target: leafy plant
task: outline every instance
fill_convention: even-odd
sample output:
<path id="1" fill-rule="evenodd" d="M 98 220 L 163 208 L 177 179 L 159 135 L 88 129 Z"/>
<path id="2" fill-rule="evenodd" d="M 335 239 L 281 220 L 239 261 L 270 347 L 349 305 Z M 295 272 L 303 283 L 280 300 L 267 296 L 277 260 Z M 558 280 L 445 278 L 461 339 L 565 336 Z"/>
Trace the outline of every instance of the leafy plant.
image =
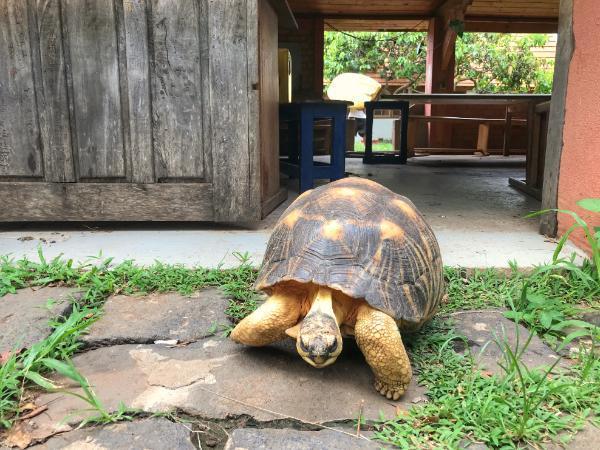
<path id="1" fill-rule="evenodd" d="M 591 336 L 595 338 L 600 338 L 598 331 L 593 324 L 573 318 L 581 314 L 582 309 L 570 304 L 559 298 L 548 297 L 536 292 L 531 292 L 527 282 L 522 290 L 521 296 L 518 302 L 511 305 L 511 310 L 504 313 L 506 317 L 518 323 L 522 322 L 530 329 L 544 337 L 547 342 L 555 345 L 560 341 L 561 347 L 571 342 L 575 339 L 585 336 Z M 565 330 L 569 330 L 569 334 L 564 336 Z"/>
<path id="2" fill-rule="evenodd" d="M 553 61 L 537 59 L 530 48 L 544 46 L 548 39 L 547 35 L 538 34 L 522 35 L 517 35 L 497 33 L 464 33 L 461 39 L 457 39 L 456 48 L 456 81 L 471 80 L 474 84 L 474 91 L 481 93 L 531 93 L 552 93 Z"/>
<path id="3" fill-rule="evenodd" d="M 9 427 L 12 421 L 18 414 L 19 399 L 22 395 L 25 381 L 32 382 L 45 389 L 53 389 L 54 386 L 43 374 L 49 370 L 48 361 L 65 358 L 75 352 L 78 347 L 76 340 L 80 333 L 95 320 L 95 311 L 88 309 L 79 310 L 76 305 L 73 311 L 69 317 L 57 326 L 49 337 L 35 344 L 30 348 L 21 353 L 12 352 L 4 363 L 0 367 L 0 424 L 5 427 Z"/>
<path id="4" fill-rule="evenodd" d="M 47 368 L 55 371 L 59 374 L 75 382 L 81 387 L 83 394 L 60 388 L 51 383 L 40 386 L 50 391 L 61 392 L 79 398 L 89 405 L 89 408 L 73 413 L 76 414 L 83 412 L 95 412 L 98 414 L 84 419 L 79 426 L 79 428 L 91 423 L 100 424 L 106 424 L 126 420 L 132 420 L 134 415 L 141 411 L 127 408 L 122 401 L 115 412 L 109 412 L 104 406 L 91 387 L 88 381 L 76 368 L 69 358 L 62 361 L 47 358 L 42 361 Z M 64 420 L 68 420 L 69 416 Z"/>
<path id="5" fill-rule="evenodd" d="M 547 209 L 542 211 L 534 212 L 525 217 L 533 217 L 553 212 L 567 214 L 573 218 L 574 222 L 561 237 L 554 252 L 552 262 L 554 266 L 558 266 L 574 272 L 582 277 L 582 281 L 591 281 L 596 283 L 600 283 L 600 227 L 597 226 L 593 228 L 574 211 L 559 209 Z M 591 250 L 592 256 L 591 260 L 595 271 L 591 274 L 591 278 L 574 266 L 571 261 L 559 256 L 570 235 L 577 230 L 582 230 Z M 577 201 L 577 205 L 586 210 L 600 215 L 600 199 L 596 198 L 588 198 Z"/>
<path id="6" fill-rule="evenodd" d="M 494 33 L 459 33 L 460 37 L 456 40 L 456 81 L 471 80 L 474 84 L 474 91 L 482 93 L 497 92 L 510 93 L 552 93 L 553 61 L 536 58 L 531 49 L 545 45 L 549 35 L 536 34 L 526 35 L 518 35 Z M 387 80 L 402 78 L 408 79 L 407 86 L 413 89 L 425 81 L 425 70 L 427 41 L 426 34 L 421 32 L 358 32 L 352 33 L 329 31 L 325 33 L 324 77 L 327 81 L 344 72 L 373 72 Z"/>
<path id="7" fill-rule="evenodd" d="M 530 281 L 526 282 L 523 287 L 520 298 L 514 303 L 510 303 L 512 310 L 506 313 L 507 317 L 517 321 L 522 321 L 528 326 L 542 335 L 549 341 L 556 343 L 558 338 L 562 338 L 563 345 L 577 338 L 585 336 L 598 337 L 598 330 L 594 325 L 575 318 L 582 313 L 581 307 L 577 308 L 563 297 L 548 295 L 548 291 L 543 292 L 540 288 L 539 279 L 563 282 L 578 288 L 576 292 L 582 296 L 574 299 L 580 302 L 586 293 L 588 298 L 594 299 L 600 295 L 600 255 L 598 231 L 592 232 L 590 227 L 576 212 L 565 210 L 543 210 L 526 216 L 533 217 L 552 211 L 567 214 L 574 218 L 574 222 L 560 238 L 550 263 L 537 267 L 530 279 L 537 281 L 538 291 L 532 291 Z M 574 263 L 574 256 L 562 258 L 561 253 L 569 237 L 577 229 L 583 230 L 592 251 L 591 262 L 586 260 L 581 266 Z M 578 202 L 581 207 L 595 213 L 600 212 L 600 199 L 585 199 Z M 563 337 L 565 330 L 570 331 L 567 336 Z"/>

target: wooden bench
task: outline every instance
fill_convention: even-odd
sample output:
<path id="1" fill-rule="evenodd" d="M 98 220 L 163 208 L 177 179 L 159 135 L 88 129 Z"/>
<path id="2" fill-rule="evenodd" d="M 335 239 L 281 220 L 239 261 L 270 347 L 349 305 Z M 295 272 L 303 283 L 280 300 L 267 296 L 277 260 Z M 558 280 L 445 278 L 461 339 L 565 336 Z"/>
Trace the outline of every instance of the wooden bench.
<path id="1" fill-rule="evenodd" d="M 409 115 L 408 124 L 408 149 L 409 155 L 414 155 L 416 143 L 417 131 L 417 127 L 420 122 L 430 123 L 434 122 L 455 123 L 478 123 L 477 151 L 485 155 L 489 155 L 489 150 L 488 146 L 489 140 L 489 131 L 491 126 L 504 125 L 504 145 L 503 152 L 504 156 L 510 156 L 510 131 L 512 126 L 527 126 L 527 120 L 523 119 L 512 119 L 512 115 L 509 111 L 506 118 L 481 118 L 465 117 L 443 116 Z M 396 143 L 400 134 L 401 121 L 398 119 L 394 121 L 394 148 L 396 148 Z"/>

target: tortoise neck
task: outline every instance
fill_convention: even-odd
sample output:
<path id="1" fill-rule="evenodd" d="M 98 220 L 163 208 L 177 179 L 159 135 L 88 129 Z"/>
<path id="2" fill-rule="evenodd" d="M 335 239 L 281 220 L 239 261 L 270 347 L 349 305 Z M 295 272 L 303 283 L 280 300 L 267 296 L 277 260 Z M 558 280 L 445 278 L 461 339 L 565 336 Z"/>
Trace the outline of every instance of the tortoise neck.
<path id="1" fill-rule="evenodd" d="M 338 326 L 344 321 L 345 311 L 338 304 L 338 302 L 334 302 L 332 290 L 329 287 L 317 286 L 315 292 L 313 299 L 312 304 L 308 313 L 309 314 L 318 312 L 329 316 L 335 319 Z"/>

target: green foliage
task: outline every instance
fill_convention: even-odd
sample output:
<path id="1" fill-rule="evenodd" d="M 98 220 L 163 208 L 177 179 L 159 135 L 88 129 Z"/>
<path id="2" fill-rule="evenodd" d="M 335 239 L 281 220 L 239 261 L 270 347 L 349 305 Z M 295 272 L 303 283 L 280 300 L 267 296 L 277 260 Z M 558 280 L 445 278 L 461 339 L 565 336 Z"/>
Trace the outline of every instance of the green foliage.
<path id="1" fill-rule="evenodd" d="M 543 61 L 533 55 L 531 48 L 545 45 L 548 35 L 534 34 L 526 36 L 494 33 L 461 33 L 456 42 L 456 81 L 471 80 L 475 84 L 474 91 L 481 93 L 552 93 L 553 63 L 549 61 Z M 394 33 L 390 32 L 359 32 L 353 33 L 325 32 L 324 74 L 325 80 L 330 80 L 340 73 L 349 72 L 375 72 L 385 79 L 405 78 L 409 80 L 409 86 L 413 88 L 425 81 L 425 68 L 427 39 L 425 33 L 417 32 Z"/>
<path id="2" fill-rule="evenodd" d="M 502 339 L 489 345 L 499 345 L 505 358 L 502 375 L 494 375 L 477 370 L 472 354 L 460 354 L 453 350 L 452 342 L 464 339 L 452 331 L 451 324 L 435 320 L 420 333 L 410 349 L 411 360 L 418 370 L 419 382 L 427 387 L 428 403 L 417 405 L 407 412 L 391 420 L 381 422 L 376 428 L 375 438 L 402 448 L 464 448 L 464 440 L 481 442 L 491 448 L 514 448 L 528 444 L 536 448 L 540 442 L 565 440 L 582 427 L 590 413 L 600 410 L 600 360 L 591 352 L 583 352 L 577 365 L 565 372 L 554 374 L 553 368 L 530 370 L 524 366 L 521 359 L 529 339 L 519 348 L 513 348 Z"/>
<path id="3" fill-rule="evenodd" d="M 535 217 L 552 211 L 568 215 L 572 217 L 574 221 L 573 225 L 562 235 L 554 252 L 551 268 L 560 268 L 566 270 L 579 277 L 581 281 L 589 286 L 597 287 L 600 282 L 600 231 L 598 227 L 593 228 L 574 211 L 558 209 L 550 209 L 534 212 L 526 217 Z M 572 233 L 577 230 L 583 231 L 585 237 L 590 247 L 592 253 L 591 264 L 593 268 L 592 273 L 587 273 L 584 266 L 583 270 L 573 264 L 572 260 L 560 256 L 560 253 Z M 580 207 L 594 213 L 600 213 L 600 199 L 588 198 L 576 202 Z"/>
<path id="4" fill-rule="evenodd" d="M 519 36 L 509 34 L 491 33 L 465 33 L 456 43 L 456 81 L 471 80 L 475 85 L 474 91 L 481 93 L 551 93 L 552 87 L 553 66 L 535 57 L 530 48 L 544 46 L 548 36 L 538 34 Z"/>
<path id="5" fill-rule="evenodd" d="M 25 382 L 29 381 L 45 389 L 55 389 L 54 383 L 42 375 L 48 371 L 50 362 L 59 359 L 66 359 L 78 349 L 77 338 L 96 318 L 96 309 L 80 309 L 74 305 L 74 310 L 68 318 L 57 325 L 49 337 L 35 344 L 29 349 L 21 353 L 13 352 L 5 363 L 0 366 L 0 426 L 9 427 L 12 422 L 18 415 L 19 399 L 22 395 Z"/>
<path id="6" fill-rule="evenodd" d="M 460 310 L 467 310 L 505 307 L 510 299 L 519 294 L 523 281 L 523 275 L 514 267 L 510 274 L 503 274 L 494 269 L 473 270 L 469 271 L 462 268 L 445 267 L 444 272 L 447 285 L 448 301 L 441 305 L 440 313 L 445 314 Z"/>
<path id="7" fill-rule="evenodd" d="M 324 73 L 325 80 L 331 80 L 340 73 L 349 72 L 363 73 L 368 72 L 374 72 L 387 79 L 408 78 L 413 86 L 424 80 L 426 56 L 426 33 L 419 32 L 407 33 L 375 32 L 357 32 L 353 33 L 325 32 Z"/>
<path id="8" fill-rule="evenodd" d="M 132 261 L 126 261 L 112 266 L 112 258 L 95 257 L 76 267 L 71 259 L 63 259 L 60 255 L 48 262 L 39 251 L 39 262 L 23 259 L 15 261 L 7 256 L 0 256 L 0 297 L 8 293 L 14 293 L 18 289 L 28 286 L 63 285 L 83 288 L 84 294 L 81 302 L 90 307 L 100 306 L 109 295 L 119 293 L 130 295 L 176 291 L 187 295 L 198 289 L 213 286 L 221 288 L 232 302 L 255 302 L 257 295 L 251 288 L 256 278 L 256 270 L 250 263 L 247 254 L 235 253 L 240 263 L 238 267 L 231 269 L 223 269 L 189 268 L 182 265 L 157 262 L 149 266 L 138 266 Z"/>

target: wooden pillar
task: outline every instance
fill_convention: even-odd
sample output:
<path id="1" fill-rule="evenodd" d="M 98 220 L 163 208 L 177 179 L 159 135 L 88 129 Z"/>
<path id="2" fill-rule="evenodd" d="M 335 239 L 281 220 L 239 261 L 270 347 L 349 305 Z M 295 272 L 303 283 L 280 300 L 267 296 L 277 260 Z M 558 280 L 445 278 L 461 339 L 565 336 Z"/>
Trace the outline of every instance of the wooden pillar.
<path id="1" fill-rule="evenodd" d="M 563 147 L 563 130 L 566 112 L 567 88 L 569 80 L 569 70 L 575 47 L 575 38 L 573 32 L 573 0 L 561 0 L 559 14 L 559 27 L 551 106 L 550 107 L 544 170 L 544 178 L 542 194 L 542 209 L 558 208 L 558 188 L 560 164 Z M 556 212 L 541 216 L 540 223 L 540 232 L 545 235 L 556 236 L 558 224 Z"/>
<path id="2" fill-rule="evenodd" d="M 436 93 L 450 93 L 454 91 L 454 74 L 455 64 L 454 45 L 452 45 L 452 52 L 444 57 L 444 47 L 446 31 L 443 17 L 437 17 L 430 20 L 428 32 L 425 91 L 427 94 Z M 452 138 L 452 129 L 450 124 L 440 123 L 428 123 L 428 147 L 450 147 Z M 444 115 L 446 106 L 444 105 L 425 105 L 425 115 Z"/>
<path id="3" fill-rule="evenodd" d="M 510 106 L 506 106 L 505 119 L 504 136 L 503 151 L 503 156 L 510 156 L 511 139 L 512 127 L 512 117 L 513 113 Z M 531 123 L 528 123 L 528 130 L 530 126 L 531 128 Z"/>
<path id="4" fill-rule="evenodd" d="M 313 91 L 315 98 L 319 99 L 323 97 L 323 82 L 324 60 L 324 22 L 323 17 L 315 17 L 313 22 L 314 28 L 314 66 Z"/>
<path id="5" fill-rule="evenodd" d="M 425 91 L 427 94 L 434 93 L 446 93 L 454 91 L 455 54 L 454 54 L 456 34 L 447 28 L 444 17 L 436 17 L 430 20 L 428 32 Z"/>
<path id="6" fill-rule="evenodd" d="M 452 22 L 459 23 L 464 20 L 465 10 L 472 0 L 446 0 L 437 10 L 434 17 L 429 21 L 427 49 L 425 92 L 429 94 L 434 93 L 454 93 L 455 59 L 455 46 L 457 35 L 455 27 L 450 26 Z M 450 147 L 452 138 L 452 128 L 450 124 L 438 123 L 430 123 L 428 138 L 430 147 Z M 447 107 L 442 105 L 437 106 L 425 105 L 425 115 L 444 115 Z"/>

